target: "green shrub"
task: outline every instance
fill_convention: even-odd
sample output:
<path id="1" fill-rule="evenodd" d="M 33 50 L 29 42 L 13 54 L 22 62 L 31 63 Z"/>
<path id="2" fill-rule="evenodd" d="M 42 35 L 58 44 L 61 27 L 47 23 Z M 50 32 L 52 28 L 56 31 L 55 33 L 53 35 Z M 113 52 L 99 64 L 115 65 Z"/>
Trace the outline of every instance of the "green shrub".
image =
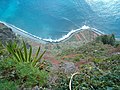
<path id="1" fill-rule="evenodd" d="M 30 64 L 31 63 L 23 62 L 17 63 L 10 59 L 8 60 L 0 61 L 0 78 L 2 81 L 6 81 L 7 80 L 8 82 L 15 81 L 13 82 L 14 84 L 17 83 L 17 84 L 20 88 L 23 84 L 24 86 L 25 87 L 32 87 L 36 85 L 42 86 L 47 82 L 48 72 L 44 70 L 40 70 L 39 67 L 35 67 Z M 0 89 L 1 90 L 1 87 Z"/>
<path id="2" fill-rule="evenodd" d="M 16 44 L 18 43 L 11 43 L 7 44 L 7 49 L 10 54 L 8 58 L 0 61 L 0 80 L 1 80 L 0 85 L 0 87 L 1 85 L 0 90 L 9 90 L 8 88 L 11 87 L 11 89 L 10 90 L 17 90 L 13 88 L 17 87 L 16 86 L 16 85 L 18 86 L 17 89 L 21 87 L 22 86 L 26 87 L 24 88 L 31 87 L 31 88 L 34 87 L 35 85 L 42 86 L 40 87 L 44 86 L 45 83 L 46 85 L 48 74 L 48 72 L 47 72 L 45 67 L 42 66 L 45 66 L 45 62 L 40 62 L 39 59 L 40 61 L 43 55 L 44 55 L 45 51 L 39 56 L 40 48 L 40 46 L 38 49 L 35 56 L 33 58 L 32 55 L 32 49 L 31 45 L 29 51 L 28 52 L 27 47 L 23 40 L 23 46 L 21 47 Z M 3 86 L 6 85 L 8 86 Z M 14 86 L 16 87 L 13 87 Z M 3 89 L 4 88 L 6 89 Z"/>
<path id="3" fill-rule="evenodd" d="M 16 64 L 16 73 L 17 73 L 19 77 L 19 81 L 21 82 L 18 82 L 22 84 L 26 87 L 28 87 L 37 85 L 42 86 L 46 83 L 48 74 L 47 72 L 43 70 L 39 70 L 39 68 L 34 67 L 29 63 L 23 62 L 25 63 L 20 63 Z"/>
<path id="4" fill-rule="evenodd" d="M 103 35 L 96 38 L 96 41 L 99 42 L 101 41 L 103 44 L 109 44 L 113 46 L 115 45 L 116 40 L 115 39 L 115 35 L 113 34 L 109 35 Z"/>

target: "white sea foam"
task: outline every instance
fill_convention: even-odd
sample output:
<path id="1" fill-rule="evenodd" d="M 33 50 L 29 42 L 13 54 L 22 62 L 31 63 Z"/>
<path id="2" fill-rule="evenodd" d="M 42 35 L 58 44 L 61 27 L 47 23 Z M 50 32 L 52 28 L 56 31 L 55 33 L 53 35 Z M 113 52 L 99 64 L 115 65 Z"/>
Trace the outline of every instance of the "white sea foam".
<path id="1" fill-rule="evenodd" d="M 104 34 L 104 33 L 94 28 L 90 28 L 89 26 L 84 25 L 80 28 L 75 30 L 71 30 L 68 34 L 64 35 L 62 38 L 54 40 L 50 38 L 48 39 L 42 39 L 49 42 L 59 42 L 64 40 L 68 38 L 73 34 L 76 32 L 83 30 L 89 29 L 97 33 L 98 34 Z"/>
<path id="2" fill-rule="evenodd" d="M 14 32 L 22 36 L 26 36 L 33 39 L 38 40 L 39 40 L 44 43 L 47 42 L 55 43 L 60 42 L 64 40 L 69 38 L 70 36 L 76 32 L 84 30 L 89 29 L 97 33 L 98 34 L 104 34 L 104 33 L 94 28 L 88 27 L 90 26 L 83 25 L 82 27 L 75 30 L 71 30 L 68 34 L 64 35 L 62 38 L 56 39 L 54 40 L 50 38 L 48 39 L 44 39 L 36 36 L 30 33 L 26 32 L 26 31 L 19 28 L 13 25 L 9 24 L 5 22 L 0 21 L 0 23 L 6 24 L 5 25 L 13 30 L 13 32 Z"/>

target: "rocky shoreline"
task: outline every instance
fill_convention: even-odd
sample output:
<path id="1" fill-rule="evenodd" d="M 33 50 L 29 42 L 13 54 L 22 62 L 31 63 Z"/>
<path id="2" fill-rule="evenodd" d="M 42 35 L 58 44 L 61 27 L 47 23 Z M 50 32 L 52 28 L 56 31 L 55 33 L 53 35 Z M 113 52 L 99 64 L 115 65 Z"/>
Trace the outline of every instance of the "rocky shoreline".
<path id="1" fill-rule="evenodd" d="M 70 38 L 76 37 L 76 35 L 79 37 L 81 36 L 81 34 L 80 36 L 78 36 L 80 33 L 82 34 L 82 31 L 84 35 L 84 33 L 86 32 L 90 32 L 88 33 L 93 35 L 91 36 L 94 36 L 94 38 L 97 36 L 104 34 L 103 32 L 99 31 L 94 28 L 90 28 L 90 27 L 84 25 L 82 28 L 75 30 L 73 30 L 66 35 L 64 37 L 57 40 L 47 39 L 43 39 L 31 34 L 16 27 L 10 24 L 4 23 L 5 22 L 0 22 L 0 24 L 9 28 L 15 33 L 21 36 L 29 38 L 38 42 L 46 44 L 44 43 L 57 43 L 69 41 L 72 39 Z M 83 37 L 85 36 L 83 35 L 82 36 Z"/>

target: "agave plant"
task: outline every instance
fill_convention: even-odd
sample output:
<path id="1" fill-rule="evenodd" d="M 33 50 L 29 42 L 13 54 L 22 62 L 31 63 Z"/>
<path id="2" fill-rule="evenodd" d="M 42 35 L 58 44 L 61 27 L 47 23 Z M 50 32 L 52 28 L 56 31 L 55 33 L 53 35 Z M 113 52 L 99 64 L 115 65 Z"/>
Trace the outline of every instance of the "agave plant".
<path id="1" fill-rule="evenodd" d="M 7 51 L 11 54 L 16 62 L 25 62 L 30 63 L 34 66 L 37 66 L 37 62 L 38 64 L 40 59 L 41 61 L 41 59 L 45 53 L 47 51 L 45 51 L 39 55 L 40 51 L 40 46 L 38 49 L 34 57 L 32 55 L 32 46 L 30 46 L 29 50 L 28 50 L 26 45 L 24 41 L 23 40 L 22 47 L 19 47 L 17 43 L 16 42 L 12 43 L 12 42 L 7 43 L 6 47 Z"/>

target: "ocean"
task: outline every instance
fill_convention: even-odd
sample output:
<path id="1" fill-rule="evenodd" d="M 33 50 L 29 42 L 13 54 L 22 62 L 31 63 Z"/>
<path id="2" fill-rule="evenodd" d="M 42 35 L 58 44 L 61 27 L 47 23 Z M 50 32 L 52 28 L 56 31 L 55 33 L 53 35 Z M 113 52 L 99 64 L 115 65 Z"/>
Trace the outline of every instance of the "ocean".
<path id="1" fill-rule="evenodd" d="M 120 39 L 120 0 L 0 0 L 0 21 L 8 23 L 13 25 L 31 34 L 41 38 L 48 39 L 58 39 L 64 36 L 70 32 L 70 31 L 79 29 L 80 28 L 85 25 L 91 27 L 95 28 L 107 34 L 114 33 L 118 39 L 119 37 Z"/>

